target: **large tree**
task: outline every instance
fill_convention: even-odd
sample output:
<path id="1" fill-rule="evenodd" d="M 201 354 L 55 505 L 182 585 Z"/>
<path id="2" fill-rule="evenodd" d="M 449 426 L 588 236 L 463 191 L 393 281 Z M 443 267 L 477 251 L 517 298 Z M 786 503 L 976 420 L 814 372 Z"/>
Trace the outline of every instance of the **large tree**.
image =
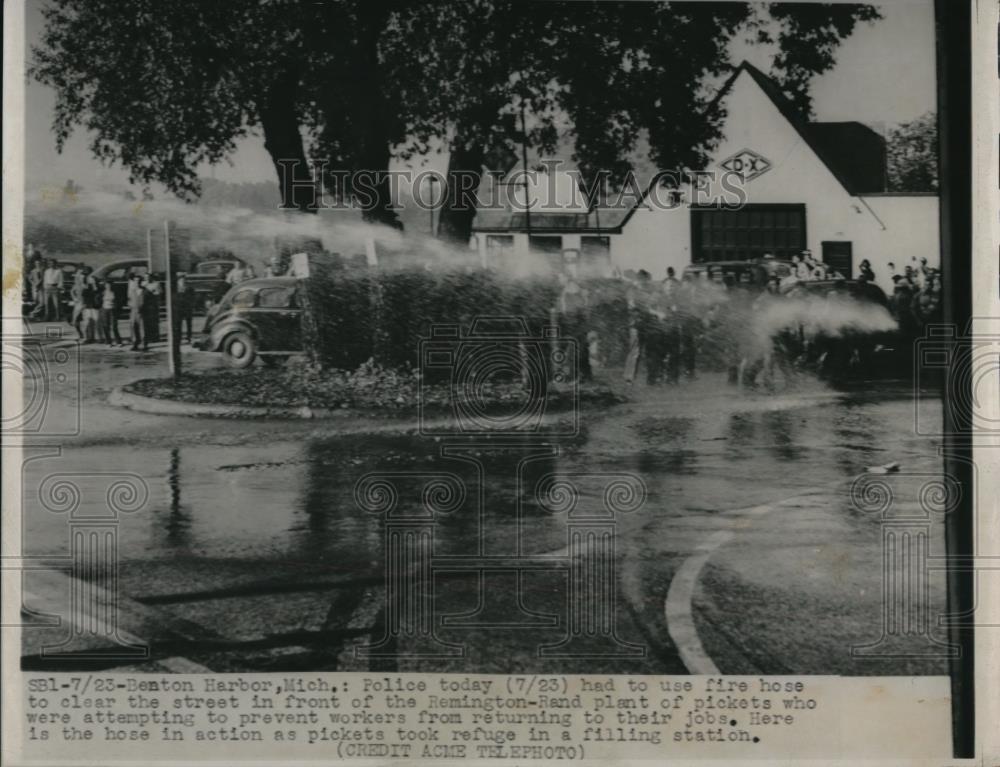
<path id="1" fill-rule="evenodd" d="M 199 193 L 198 165 L 223 161 L 235 151 L 237 141 L 259 127 L 272 159 L 305 162 L 306 155 L 299 129 L 303 118 L 299 96 L 303 53 L 295 19 L 271 5 L 224 0 L 175 0 L 168 3 L 146 0 L 123 3 L 112 0 L 57 0 L 44 8 L 45 26 L 41 44 L 35 47 L 32 76 L 56 89 L 54 131 L 59 149 L 77 125 L 91 132 L 91 150 L 100 161 L 120 163 L 137 183 L 159 182 L 184 199 Z M 304 209 L 308 195 L 294 193 L 290 182 L 282 188 L 284 202 Z"/>
<path id="2" fill-rule="evenodd" d="M 449 205 L 441 213 L 440 234 L 462 242 L 468 240 L 474 213 L 460 195 L 469 171 L 479 172 L 489 157 L 516 157 L 519 142 L 550 152 L 558 144 L 560 126 L 568 127 L 575 160 L 590 185 L 603 172 L 611 180 L 621 180 L 631 168 L 629 157 L 646 141 L 652 163 L 662 168 L 698 168 L 704 163 L 718 135 L 725 114 L 709 108 L 715 92 L 710 84 L 732 69 L 731 42 L 739 35 L 775 49 L 772 73 L 805 119 L 811 115 L 810 80 L 834 66 L 836 48 L 862 22 L 880 18 L 872 6 L 805 3 L 785 4 L 627 2 L 516 2 L 512 0 L 469 0 L 463 3 L 411 6 L 394 32 L 396 46 L 407 50 L 406 64 L 392 80 L 408 134 L 418 147 L 430 136 L 445 137 L 449 152 Z M 518 112 L 522 106 L 529 112 L 531 129 L 523 132 Z"/>
<path id="3" fill-rule="evenodd" d="M 132 0 L 54 0 L 44 11 L 46 24 L 41 43 L 34 48 L 33 76 L 56 89 L 57 101 L 54 129 L 59 148 L 77 125 L 92 134 L 91 150 L 101 161 L 121 163 L 138 183 L 160 182 L 178 196 L 189 199 L 201 192 L 197 171 L 201 163 L 218 163 L 232 154 L 238 141 L 259 130 L 281 184 L 282 206 L 311 211 L 315 195 L 306 158 L 326 159 L 352 171 L 363 168 L 386 169 L 391 146 L 402 138 L 381 98 L 378 41 L 394 4 L 380 0 L 330 0 L 326 2 L 252 2 L 248 0 Z M 385 185 L 378 185 L 364 212 L 369 219 L 391 223 L 395 220 Z"/>
<path id="4" fill-rule="evenodd" d="M 408 157 L 437 142 L 449 151 L 450 204 L 441 217 L 442 235 L 466 241 L 474 214 L 458 193 L 462 171 L 479 172 L 493 157 L 510 156 L 522 141 L 551 152 L 563 126 L 572 134 L 575 160 L 590 177 L 603 168 L 620 177 L 641 137 L 647 138 L 652 160 L 663 167 L 697 166 L 717 136 L 721 115 L 706 110 L 712 94 L 706 83 L 730 67 L 728 42 L 741 31 L 777 48 L 773 72 L 805 114 L 809 112 L 808 83 L 813 75 L 831 68 L 838 43 L 861 21 L 878 18 L 871 7 L 849 5 L 634 2 L 578 2 L 346 0 L 267 2 L 248 0 L 131 0 L 50 0 L 42 43 L 34 49 L 33 75 L 57 90 L 56 137 L 60 146 L 76 125 L 91 131 L 93 153 L 104 161 L 121 163 L 139 183 L 161 182 L 182 198 L 199 194 L 198 164 L 219 162 L 233 153 L 237 141 L 259 130 L 278 171 L 284 205 L 308 211 L 313 194 L 307 182 L 306 158 L 327 162 L 329 171 L 368 172 L 364 188 L 344 187 L 344 175 L 330 172 L 322 180 L 337 193 L 362 193 L 367 219 L 397 226 L 385 173 L 394 152 Z M 295 165 L 298 178 L 285 172 Z"/>

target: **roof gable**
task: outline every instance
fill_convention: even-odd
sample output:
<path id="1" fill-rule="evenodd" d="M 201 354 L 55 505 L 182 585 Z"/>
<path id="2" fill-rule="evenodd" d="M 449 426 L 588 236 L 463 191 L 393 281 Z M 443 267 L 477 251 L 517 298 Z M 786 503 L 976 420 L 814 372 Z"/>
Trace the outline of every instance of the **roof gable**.
<path id="1" fill-rule="evenodd" d="M 776 108 L 850 195 L 884 192 L 886 188 L 885 163 L 885 143 L 883 138 L 866 126 L 857 122 L 829 123 L 809 123 L 802 118 L 776 81 L 748 62 L 743 60 L 716 96 L 709 109 L 714 111 L 741 74 L 745 73 L 751 77 Z"/>

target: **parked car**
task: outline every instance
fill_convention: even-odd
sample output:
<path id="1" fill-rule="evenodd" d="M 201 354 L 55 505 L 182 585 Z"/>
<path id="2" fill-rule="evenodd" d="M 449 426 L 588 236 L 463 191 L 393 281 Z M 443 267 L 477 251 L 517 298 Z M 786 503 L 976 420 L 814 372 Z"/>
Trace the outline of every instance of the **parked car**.
<path id="1" fill-rule="evenodd" d="M 704 262 L 689 264 L 684 270 L 684 276 L 699 279 L 705 279 L 724 284 L 730 279 L 735 286 L 762 291 L 773 276 L 783 279 L 792 274 L 794 264 L 789 261 L 774 259 L 753 258 L 755 259 Z"/>
<path id="2" fill-rule="evenodd" d="M 128 283 L 130 275 L 137 274 L 144 276 L 149 273 L 149 262 L 145 259 L 129 259 L 108 263 L 96 269 L 92 274 L 98 281 L 110 283 L 115 294 L 117 308 L 119 317 L 128 313 Z M 161 308 L 161 314 L 165 309 L 165 302 Z"/>
<path id="3" fill-rule="evenodd" d="M 218 259 L 208 260 L 197 263 L 192 271 L 187 274 L 187 282 L 194 290 L 196 312 L 207 311 L 223 297 L 231 287 L 226 278 L 231 270 L 238 265 L 246 266 L 245 262 L 237 257 L 230 259 Z"/>
<path id="4" fill-rule="evenodd" d="M 892 320 L 892 327 L 879 331 L 847 330 L 832 334 L 819 333 L 806 345 L 803 329 L 784 338 L 787 351 L 815 369 L 823 377 L 842 382 L 863 379 L 903 378 L 912 372 L 912 342 L 900 329 L 897 322 Z M 842 279 L 827 279 L 796 282 L 782 287 L 782 294 L 791 298 L 802 296 L 849 299 L 863 306 L 878 306 L 891 316 L 889 299 L 880 287 L 872 282 Z"/>
<path id="5" fill-rule="evenodd" d="M 235 368 L 247 368 L 259 356 L 265 364 L 274 365 L 284 362 L 290 355 L 301 351 L 301 307 L 298 298 L 298 280 L 290 277 L 268 277 L 249 280 L 233 286 L 209 312 L 202 335 L 194 344 L 199 350 L 223 353 L 228 363 Z"/>
<path id="6" fill-rule="evenodd" d="M 879 304 L 889 310 L 889 301 L 883 290 L 876 284 L 869 281 L 841 279 L 826 279 L 824 280 L 805 280 L 784 285 L 781 290 L 782 294 L 791 295 L 798 293 L 821 296 L 826 296 L 833 293 L 861 301 Z"/>

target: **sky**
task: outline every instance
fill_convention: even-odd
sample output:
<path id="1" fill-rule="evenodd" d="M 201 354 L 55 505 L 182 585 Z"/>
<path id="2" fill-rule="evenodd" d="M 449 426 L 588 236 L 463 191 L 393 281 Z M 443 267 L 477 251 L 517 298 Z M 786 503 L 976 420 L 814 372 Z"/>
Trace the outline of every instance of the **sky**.
<path id="1" fill-rule="evenodd" d="M 817 121 L 861 121 L 877 128 L 913 119 L 936 108 L 933 0 L 894 0 L 877 5 L 884 18 L 873 26 L 861 24 L 837 52 L 838 63 L 832 71 L 814 79 L 812 90 Z M 71 136 L 62 154 L 57 154 L 51 127 L 55 98 L 53 90 L 30 80 L 26 87 L 26 142 L 25 172 L 28 189 L 64 184 L 68 178 L 86 187 L 127 182 L 127 174 L 119 168 L 105 168 L 90 156 L 88 137 L 79 129 Z M 202 168 L 202 175 L 234 182 L 274 181 L 274 169 L 259 136 L 241 141 L 229 164 Z M 26 0 L 26 34 L 29 47 L 39 41 L 43 23 L 40 11 L 46 0 Z M 735 61 L 745 58 L 765 71 L 770 67 L 770 51 L 736 42 L 731 49 Z M 431 158 L 426 167 L 444 168 L 443 158 Z"/>

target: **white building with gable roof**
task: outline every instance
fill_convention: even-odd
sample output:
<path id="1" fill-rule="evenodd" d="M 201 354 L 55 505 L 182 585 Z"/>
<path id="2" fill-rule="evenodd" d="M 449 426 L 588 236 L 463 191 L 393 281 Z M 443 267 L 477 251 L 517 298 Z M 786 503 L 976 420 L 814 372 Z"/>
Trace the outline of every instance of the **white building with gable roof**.
<path id="1" fill-rule="evenodd" d="M 938 195 L 886 192 L 885 139 L 858 122 L 821 123 L 801 121 L 776 83 L 746 61 L 737 68 L 716 97 L 726 114 L 721 139 L 706 170 L 739 175 L 746 202 L 737 209 L 698 204 L 687 192 L 679 205 L 653 204 L 669 199 L 663 188 L 650 189 L 627 205 L 607 208 L 567 207 L 560 197 L 560 205 L 540 205 L 553 198 L 532 187 L 528 193 L 539 198 L 527 214 L 521 205 L 479 210 L 474 223 L 473 246 L 487 265 L 506 258 L 531 258 L 558 270 L 565 258 L 577 259 L 587 272 L 644 269 L 659 278 L 670 265 L 679 273 L 692 262 L 754 258 L 769 253 L 785 259 L 806 249 L 845 275 L 857 276 L 859 264 L 868 259 L 882 288 L 892 291 L 890 261 L 898 271 L 925 258 L 931 267 L 940 264 Z M 555 179 L 561 190 L 570 175 Z"/>

